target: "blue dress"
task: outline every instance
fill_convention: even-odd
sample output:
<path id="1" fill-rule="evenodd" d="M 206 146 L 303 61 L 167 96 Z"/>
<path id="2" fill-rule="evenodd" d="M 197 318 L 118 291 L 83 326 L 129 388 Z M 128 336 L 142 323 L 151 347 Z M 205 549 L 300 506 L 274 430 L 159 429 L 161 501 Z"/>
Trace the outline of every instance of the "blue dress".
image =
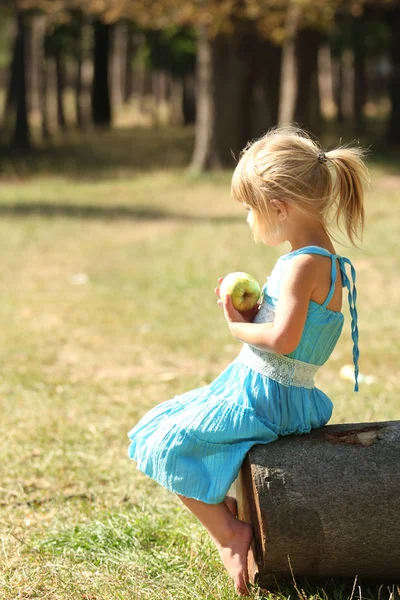
<path id="1" fill-rule="evenodd" d="M 309 246 L 280 257 L 263 289 L 264 299 L 254 322 L 273 322 L 275 306 L 278 300 L 282 275 L 291 258 L 300 254 L 317 254 L 331 257 L 331 288 L 323 305 L 310 301 L 304 329 L 300 343 L 292 353 L 284 356 L 259 350 L 245 343 L 239 355 L 211 384 L 188 392 L 160 404 L 148 412 L 130 432 L 129 456 L 137 462 L 137 468 L 173 492 L 211 504 L 221 502 L 238 474 L 245 455 L 253 445 L 272 442 L 282 435 L 309 433 L 311 429 L 321 427 L 329 421 L 332 411 L 332 401 L 314 385 L 314 373 L 329 359 L 343 328 L 344 315 L 326 308 L 333 295 L 339 264 L 343 286 L 347 287 L 352 320 L 353 356 L 357 392 L 358 358 L 358 339 L 354 267 L 347 258 L 332 254 L 316 246 Z M 352 286 L 346 272 L 346 263 L 351 267 Z"/>

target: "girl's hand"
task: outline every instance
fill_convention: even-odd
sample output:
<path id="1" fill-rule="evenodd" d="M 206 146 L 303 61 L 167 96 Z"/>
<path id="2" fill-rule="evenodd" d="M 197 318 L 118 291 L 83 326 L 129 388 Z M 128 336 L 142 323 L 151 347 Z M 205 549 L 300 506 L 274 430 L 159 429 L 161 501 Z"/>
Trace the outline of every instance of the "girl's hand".
<path id="1" fill-rule="evenodd" d="M 227 295 L 223 301 L 220 297 L 220 288 L 218 287 L 214 290 L 219 299 L 217 304 L 222 307 L 224 311 L 224 315 L 228 323 L 234 323 L 238 322 L 245 323 L 251 323 L 258 312 L 260 305 L 258 304 L 250 310 L 241 312 L 236 309 L 233 305 L 232 300 L 230 295 Z M 219 278 L 218 280 L 219 286 L 222 282 L 223 278 Z"/>

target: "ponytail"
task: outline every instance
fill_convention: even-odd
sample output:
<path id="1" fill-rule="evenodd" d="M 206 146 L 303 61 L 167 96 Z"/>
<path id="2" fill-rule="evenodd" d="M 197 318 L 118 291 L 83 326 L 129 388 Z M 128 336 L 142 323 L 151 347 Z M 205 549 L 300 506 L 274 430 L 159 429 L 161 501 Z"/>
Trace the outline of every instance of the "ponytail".
<path id="1" fill-rule="evenodd" d="M 349 239 L 354 246 L 355 244 L 355 238 L 361 239 L 364 227 L 364 192 L 363 187 L 364 183 L 369 183 L 369 173 L 363 158 L 364 158 L 366 151 L 358 147 L 347 148 L 341 147 L 325 153 L 327 161 L 332 164 L 335 170 L 335 181 L 332 196 L 332 200 L 336 208 L 335 216 L 337 225 L 342 221 Z"/>

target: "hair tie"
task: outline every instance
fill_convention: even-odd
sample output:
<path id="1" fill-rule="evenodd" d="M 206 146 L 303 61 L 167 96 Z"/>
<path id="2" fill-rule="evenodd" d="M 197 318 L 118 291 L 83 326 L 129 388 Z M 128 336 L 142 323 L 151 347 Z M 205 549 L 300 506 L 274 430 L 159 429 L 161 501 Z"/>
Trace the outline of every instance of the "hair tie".
<path id="1" fill-rule="evenodd" d="M 325 153 L 321 151 L 320 153 L 319 151 L 318 158 L 319 162 L 322 164 L 327 162 L 327 159 Z"/>

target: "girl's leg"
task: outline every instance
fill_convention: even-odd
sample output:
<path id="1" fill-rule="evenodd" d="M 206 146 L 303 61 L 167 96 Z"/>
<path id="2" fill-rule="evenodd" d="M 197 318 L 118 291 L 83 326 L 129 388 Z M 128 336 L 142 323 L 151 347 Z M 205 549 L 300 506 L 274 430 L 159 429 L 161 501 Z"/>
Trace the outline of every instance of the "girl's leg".
<path id="1" fill-rule="evenodd" d="M 232 514 L 224 502 L 217 504 L 207 504 L 194 499 L 178 496 L 185 505 L 199 520 L 206 528 L 210 534 L 216 545 L 220 554 L 222 561 L 229 575 L 233 578 L 237 592 L 242 595 L 248 595 L 248 576 L 247 559 L 252 537 L 252 529 L 250 525 L 239 520 Z"/>
<path id="2" fill-rule="evenodd" d="M 224 500 L 224 501 L 231 513 L 232 513 L 234 517 L 237 517 L 238 513 L 238 511 L 237 502 L 235 498 L 231 496 L 226 496 Z"/>

